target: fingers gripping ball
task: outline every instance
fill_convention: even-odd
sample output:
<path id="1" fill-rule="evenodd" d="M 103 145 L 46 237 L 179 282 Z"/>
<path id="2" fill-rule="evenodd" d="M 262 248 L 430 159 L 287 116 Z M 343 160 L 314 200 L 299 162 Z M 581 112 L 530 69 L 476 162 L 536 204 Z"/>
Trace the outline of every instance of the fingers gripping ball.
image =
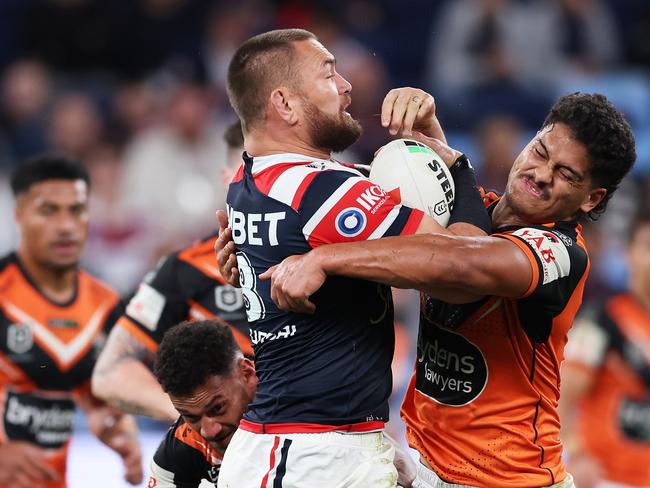
<path id="1" fill-rule="evenodd" d="M 377 153 L 372 163 L 370 174 L 370 179 L 392 195 L 398 197 L 404 205 L 424 211 L 442 225 L 446 226 L 449 220 L 455 196 L 455 188 L 453 179 L 447 167 L 440 156 L 430 148 L 422 143 L 407 139 L 397 139 L 382 147 Z"/>

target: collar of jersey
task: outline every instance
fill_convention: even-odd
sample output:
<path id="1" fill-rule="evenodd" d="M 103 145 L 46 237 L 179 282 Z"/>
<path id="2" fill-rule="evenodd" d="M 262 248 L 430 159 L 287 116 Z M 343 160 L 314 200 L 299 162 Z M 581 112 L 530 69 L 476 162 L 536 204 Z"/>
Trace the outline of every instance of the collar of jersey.
<path id="1" fill-rule="evenodd" d="M 330 159 L 328 160 L 316 158 L 310 156 L 294 153 L 283 153 L 279 154 L 253 157 L 252 173 L 256 174 L 267 169 L 280 164 L 286 164 L 305 165 L 317 162 L 321 162 L 327 165 L 331 165 L 334 167 L 340 167 L 339 163 Z"/>

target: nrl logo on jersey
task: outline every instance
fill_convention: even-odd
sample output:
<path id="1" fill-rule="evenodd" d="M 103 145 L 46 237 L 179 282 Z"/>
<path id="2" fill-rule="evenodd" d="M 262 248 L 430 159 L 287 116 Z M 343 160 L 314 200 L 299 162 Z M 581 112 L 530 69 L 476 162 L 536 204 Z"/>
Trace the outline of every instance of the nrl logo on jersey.
<path id="1" fill-rule="evenodd" d="M 7 330 L 7 346 L 8 350 L 16 354 L 22 354 L 30 350 L 33 345 L 33 335 L 31 326 L 27 324 L 11 324 Z"/>

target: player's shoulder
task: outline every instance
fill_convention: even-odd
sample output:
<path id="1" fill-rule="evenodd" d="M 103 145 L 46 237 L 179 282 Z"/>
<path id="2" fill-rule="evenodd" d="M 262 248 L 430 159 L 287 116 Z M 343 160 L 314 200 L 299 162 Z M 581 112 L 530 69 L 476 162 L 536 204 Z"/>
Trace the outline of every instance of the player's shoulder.
<path id="1" fill-rule="evenodd" d="M 225 283 L 216 264 L 214 252 L 214 243 L 217 236 L 216 231 L 206 237 L 196 241 L 190 245 L 174 252 L 162 258 L 153 270 L 148 273 L 143 280 L 144 284 L 163 290 L 183 289 L 192 290 L 204 283 Z"/>
<path id="2" fill-rule="evenodd" d="M 195 431 L 180 417 L 168 431 L 164 440 L 163 439 L 165 453 L 173 460 L 185 459 L 185 462 L 201 460 L 215 464 L 220 459 L 202 436 Z"/>
<path id="3" fill-rule="evenodd" d="M 499 229 L 493 235 L 506 238 L 514 242 L 526 255 L 534 268 L 539 270 L 540 282 L 546 284 L 561 279 L 566 279 L 575 284 L 584 276 L 588 269 L 589 263 L 588 255 L 580 234 L 578 224 L 566 222 L 546 225 L 535 225 L 517 226 Z"/>
<path id="4" fill-rule="evenodd" d="M 499 229 L 492 235 L 499 235 L 514 236 L 523 241 L 531 247 L 538 249 L 547 248 L 564 248 L 573 255 L 587 257 L 587 251 L 581 233 L 581 226 L 576 221 L 570 222 L 558 222 L 550 224 L 538 225 L 533 224 L 520 226 L 513 226 Z"/>
<path id="5" fill-rule="evenodd" d="M 116 301 L 120 301 L 120 295 L 114 288 L 100 279 L 85 270 L 80 268 L 78 272 L 79 286 L 81 288 L 88 288 L 96 296 L 106 297 L 106 299 L 112 299 Z"/>
<path id="6" fill-rule="evenodd" d="M 16 253 L 12 251 L 5 255 L 1 257 L 0 258 L 0 273 L 2 273 L 5 269 L 13 264 L 17 264 L 17 258 Z"/>
<path id="7" fill-rule="evenodd" d="M 19 269 L 18 259 L 15 252 L 10 252 L 0 258 L 0 284 L 4 282 L 10 281 L 9 275 L 11 275 L 13 270 Z"/>
<path id="8" fill-rule="evenodd" d="M 214 246 L 215 241 L 218 236 L 218 232 L 216 231 L 209 235 L 195 242 L 191 245 L 178 251 L 173 257 L 180 262 L 196 270 L 212 280 L 217 281 L 221 283 L 225 283 L 225 281 L 216 265 Z M 178 271 L 182 273 L 183 266 L 181 265 Z"/>
<path id="9" fill-rule="evenodd" d="M 297 210 L 306 192 L 317 182 L 321 184 L 326 181 L 331 185 L 340 184 L 349 178 L 365 178 L 360 172 L 351 165 L 343 164 L 337 161 L 320 159 L 298 154 L 280 154 L 253 158 L 251 170 L 257 189 L 263 194 Z"/>

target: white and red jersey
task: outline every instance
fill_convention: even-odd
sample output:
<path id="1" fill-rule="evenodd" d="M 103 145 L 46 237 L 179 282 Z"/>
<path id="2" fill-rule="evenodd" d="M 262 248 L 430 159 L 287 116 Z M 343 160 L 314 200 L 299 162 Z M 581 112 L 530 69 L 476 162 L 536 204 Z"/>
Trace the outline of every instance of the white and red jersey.
<path id="1" fill-rule="evenodd" d="M 246 415 L 247 424 L 296 424 L 297 433 L 307 424 L 338 427 L 363 423 L 379 425 L 389 417 L 387 399 L 391 391 L 390 366 L 394 348 L 393 313 L 390 289 L 379 284 L 339 277 L 330 278 L 312 298 L 317 307 L 314 315 L 286 313 L 276 308 L 270 297 L 270 282 L 259 280 L 258 275 L 290 255 L 302 254 L 323 244 L 373 239 L 388 236 L 414 233 L 422 218 L 422 212 L 405 207 L 355 169 L 332 160 L 320 160 L 297 154 L 282 154 L 255 158 L 244 157 L 244 165 L 231 183 L 228 195 L 229 217 L 237 250 L 238 263 L 248 316 L 259 384 L 256 397 Z"/>

